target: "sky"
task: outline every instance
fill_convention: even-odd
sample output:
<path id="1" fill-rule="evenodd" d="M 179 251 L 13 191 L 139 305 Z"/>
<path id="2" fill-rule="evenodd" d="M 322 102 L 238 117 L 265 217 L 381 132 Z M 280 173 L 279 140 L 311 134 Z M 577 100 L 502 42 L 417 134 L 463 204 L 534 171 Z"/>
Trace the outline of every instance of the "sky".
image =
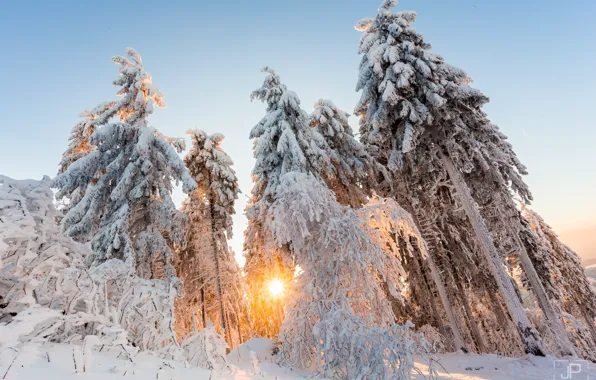
<path id="1" fill-rule="evenodd" d="M 356 52 L 360 35 L 353 27 L 358 19 L 374 16 L 381 0 L 185 1 L 49 1 L 1 0 L 0 11 L 0 174 L 20 179 L 55 175 L 72 127 L 77 123 L 79 113 L 104 101 L 115 99 L 117 88 L 110 83 L 117 77 L 117 67 L 109 61 L 113 55 L 124 55 L 125 47 L 134 47 L 142 54 L 145 67 L 164 95 L 168 107 L 156 110 L 149 123 L 168 136 L 185 136 L 186 129 L 197 128 L 226 135 L 223 147 L 233 158 L 243 193 L 238 201 L 232 246 L 239 255 L 246 221 L 242 213 L 252 187 L 250 172 L 254 163 L 249 131 L 264 116 L 265 106 L 259 102 L 250 102 L 249 93 L 260 86 L 264 77 L 259 68 L 265 65 L 275 68 L 289 88 L 298 94 L 307 113 L 318 98 L 328 98 L 350 113 L 360 97 L 355 88 L 360 58 Z M 513 0 L 402 0 L 395 9 L 417 11 L 416 28 L 446 61 L 467 71 L 475 81 L 474 85 L 492 99 L 485 109 L 492 121 L 507 134 L 522 162 L 528 167 L 530 174 L 526 179 L 535 197 L 533 206 L 557 232 L 574 240 L 569 242 L 585 258 L 596 257 L 596 246 L 586 243 L 596 235 L 596 122 L 592 112 L 596 107 L 596 1 Z M 173 199 L 180 203 L 184 195 L 177 190 Z M 358 121 L 353 116 L 350 123 L 356 128 Z"/>

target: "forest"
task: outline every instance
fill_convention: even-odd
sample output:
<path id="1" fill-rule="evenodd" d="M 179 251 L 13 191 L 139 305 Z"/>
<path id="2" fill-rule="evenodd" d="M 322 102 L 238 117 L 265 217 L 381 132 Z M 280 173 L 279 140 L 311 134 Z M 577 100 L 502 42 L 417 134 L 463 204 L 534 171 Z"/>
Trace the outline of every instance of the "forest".
<path id="1" fill-rule="evenodd" d="M 247 263 L 240 267 L 229 244 L 239 187 L 232 156 L 226 153 L 224 136 L 216 131 L 189 129 L 186 138 L 164 136 L 148 119 L 167 104 L 136 49 L 126 48 L 125 55 L 111 58 L 117 69 L 115 100 L 101 102 L 80 114 L 53 179 L 17 180 L 0 175 L 0 346 L 2 371 L 22 353 L 49 342 L 74 344 L 83 364 L 94 349 L 112 349 L 132 362 L 137 352 L 151 352 L 159 357 L 206 369 L 229 369 L 227 354 L 254 338 L 272 339 L 275 363 L 330 379 L 411 379 L 416 357 L 432 366 L 435 355 L 449 352 L 517 357 L 528 355 L 596 361 L 596 294 L 576 253 L 563 243 L 543 218 L 531 208 L 532 194 L 523 178 L 528 173 L 505 136 L 482 108 L 490 101 L 463 70 L 448 64 L 414 28 L 417 13 L 393 10 L 398 0 L 384 0 L 375 17 L 358 21 L 360 65 L 354 81 L 360 98 L 351 115 L 327 99 L 319 99 L 309 111 L 273 68 L 263 67 L 263 82 L 249 96 L 264 105 L 263 118 L 246 134 L 254 150 L 253 186 L 245 212 L 248 220 L 242 251 Z M 174 187 L 181 186 L 186 198 L 180 207 L 171 200 Z M 358 117 L 360 130 L 354 131 L 347 120 Z"/>

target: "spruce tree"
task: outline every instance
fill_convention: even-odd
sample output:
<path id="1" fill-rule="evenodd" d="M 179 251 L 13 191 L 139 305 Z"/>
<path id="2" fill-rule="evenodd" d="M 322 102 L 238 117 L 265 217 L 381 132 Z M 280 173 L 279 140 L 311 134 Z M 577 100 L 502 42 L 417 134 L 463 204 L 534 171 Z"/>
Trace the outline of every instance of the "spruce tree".
<path id="1" fill-rule="evenodd" d="M 183 209 L 189 220 L 189 232 L 184 260 L 180 260 L 178 270 L 186 274 L 187 282 L 184 286 L 186 297 L 195 298 L 200 294 L 203 324 L 206 322 L 206 310 L 213 309 L 217 310 L 216 316 L 223 336 L 225 336 L 229 346 L 234 347 L 243 337 L 232 338 L 239 330 L 237 325 L 241 322 L 236 317 L 234 327 L 228 324 L 229 316 L 243 313 L 243 284 L 239 269 L 232 252 L 228 247 L 227 240 L 232 237 L 232 218 L 235 202 L 240 192 L 232 160 L 220 147 L 224 137 L 220 134 L 207 135 L 203 130 L 191 130 L 187 132 L 191 136 L 192 147 L 184 160 L 186 167 L 197 184 L 197 189 L 184 204 Z M 186 315 L 186 319 L 192 316 Z"/>
<path id="2" fill-rule="evenodd" d="M 485 221 L 477 208 L 471 191 L 462 174 L 473 171 L 499 171 L 502 178 L 508 178 L 513 190 L 524 197 L 526 193 L 520 175 L 526 171 L 509 151 L 488 149 L 483 146 L 482 129 L 487 123 L 481 108 L 488 100 L 481 92 L 470 87 L 470 78 L 463 71 L 445 63 L 442 57 L 429 52 L 430 47 L 412 27 L 417 15 L 412 12 L 391 13 L 391 8 L 397 4 L 397 0 L 385 0 L 381 6 L 375 19 L 361 20 L 356 26 L 363 34 L 360 43 L 360 51 L 363 55 L 357 89 L 363 91 L 355 113 L 361 116 L 361 134 L 365 145 L 373 146 L 379 159 L 391 171 L 400 175 L 402 181 L 437 181 L 437 167 L 444 170 L 461 205 L 470 221 L 488 268 L 498 284 L 500 292 L 515 323 L 527 353 L 543 354 L 539 340 L 517 296 L 503 265 L 503 261 Z M 424 186 L 414 182 L 409 190 L 416 192 Z M 495 134 L 490 138 L 501 137 Z"/>
<path id="3" fill-rule="evenodd" d="M 371 195 L 374 188 L 384 185 L 383 181 L 388 177 L 385 169 L 374 160 L 354 136 L 352 129 L 348 122 L 349 115 L 337 107 L 331 100 L 319 99 L 314 105 L 314 110 L 309 116 L 309 124 L 319 132 L 327 144 L 333 171 L 327 170 L 321 174 L 327 185 L 336 195 L 338 202 L 356 208 L 361 207 Z"/>
<path id="4" fill-rule="evenodd" d="M 596 315 L 596 295 L 585 274 L 581 259 L 573 250 L 563 243 L 552 229 L 538 213 L 523 205 L 521 214 L 529 229 L 522 234 L 522 238 L 527 246 L 532 260 L 551 299 L 555 301 L 557 308 L 561 310 L 568 321 L 567 326 L 583 356 L 587 359 L 594 360 L 596 343 L 596 329 L 594 325 L 594 319 Z"/>
<path id="5" fill-rule="evenodd" d="M 291 283 L 294 273 L 294 266 L 291 249 L 287 246 L 277 246 L 265 225 L 267 213 L 276 196 L 276 192 L 282 175 L 289 172 L 311 173 L 319 177 L 319 173 L 334 170 L 329 160 L 325 141 L 319 133 L 308 126 L 308 114 L 300 108 L 300 101 L 297 95 L 280 82 L 280 78 L 274 70 L 266 67 L 262 70 L 268 74 L 261 87 L 252 93 L 250 98 L 263 101 L 267 105 L 265 117 L 251 130 L 250 138 L 254 140 L 253 150 L 256 161 L 252 174 L 254 184 L 246 211 L 248 225 L 245 232 L 244 251 L 246 259 L 245 270 L 248 282 L 251 315 L 256 334 L 271 337 L 276 334 L 283 318 L 283 299 L 273 299 L 268 292 L 268 282 L 276 278 L 286 284 Z"/>
<path id="6" fill-rule="evenodd" d="M 166 138 L 155 129 L 148 126 L 148 117 L 153 111 L 154 105 L 161 107 L 165 106 L 162 95 L 152 83 L 152 78 L 144 69 L 141 57 L 135 50 L 128 48 L 127 57 L 114 57 L 112 61 L 120 66 L 119 76 L 113 83 L 121 88 L 117 93 L 122 97 L 111 107 L 107 108 L 93 120 L 93 124 L 101 127 L 90 136 L 89 141 L 96 148 L 70 165 L 68 169 L 55 178 L 54 185 L 64 194 L 70 194 L 78 188 L 85 188 L 84 197 L 66 214 L 60 226 L 64 234 L 85 242 L 90 240 L 94 254 L 88 258 L 92 265 L 97 265 L 111 258 L 124 260 L 129 269 L 144 278 L 175 278 L 175 273 L 171 265 L 171 244 L 182 244 L 184 235 L 184 215 L 177 210 L 170 197 L 173 187 L 173 181 L 182 181 L 184 191 L 188 193 L 196 189 L 196 184 L 186 170 L 174 147 L 181 149 L 180 140 Z M 117 121 L 110 120 L 117 116 Z"/>
<path id="7" fill-rule="evenodd" d="M 71 164 L 96 149 L 91 143 L 89 139 L 92 134 L 96 131 L 98 127 L 94 122 L 97 117 L 113 106 L 116 102 L 105 102 L 101 103 L 92 110 L 85 110 L 78 115 L 84 119 L 76 124 L 73 128 L 69 140 L 69 145 L 65 152 L 63 153 L 58 174 L 65 172 Z M 56 198 L 60 200 L 67 198 L 67 205 L 66 210 L 78 203 L 84 194 L 85 189 L 77 188 L 70 194 L 57 193 Z"/>

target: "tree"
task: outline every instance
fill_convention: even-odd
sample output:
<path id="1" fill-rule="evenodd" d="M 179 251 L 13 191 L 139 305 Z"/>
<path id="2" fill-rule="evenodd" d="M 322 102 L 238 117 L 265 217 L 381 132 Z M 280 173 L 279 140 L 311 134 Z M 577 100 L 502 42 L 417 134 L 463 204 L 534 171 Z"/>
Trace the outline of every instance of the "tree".
<path id="1" fill-rule="evenodd" d="M 526 206 L 522 206 L 522 215 L 530 232 L 522 235 L 525 244 L 528 248 L 532 260 L 551 299 L 555 300 L 557 307 L 563 311 L 567 324 L 568 331 L 574 336 L 574 341 L 578 343 L 578 348 L 583 352 L 583 356 L 590 360 L 594 360 L 594 343 L 590 343 L 590 336 L 592 342 L 596 342 L 596 329 L 593 324 L 596 313 L 596 296 L 585 274 L 581 259 L 574 251 L 563 243 L 551 228 L 538 213 Z"/>
<path id="2" fill-rule="evenodd" d="M 372 189 L 379 187 L 378 180 L 385 180 L 388 176 L 384 168 L 375 161 L 355 138 L 348 122 L 349 115 L 335 106 L 331 100 L 320 99 L 315 103 L 313 112 L 309 116 L 309 125 L 317 130 L 327 143 L 333 171 L 326 170 L 321 174 L 327 185 L 335 194 L 339 202 L 344 205 L 348 205 L 357 209 L 367 202 L 367 198 L 372 195 Z"/>
<path id="3" fill-rule="evenodd" d="M 96 149 L 89 141 L 90 136 L 97 130 L 97 125 L 94 124 L 94 120 L 100 115 L 114 106 L 115 102 L 105 102 L 100 104 L 90 111 L 86 110 L 80 113 L 80 117 L 84 118 L 75 125 L 71 132 L 70 142 L 67 150 L 63 153 L 58 174 L 65 172 L 71 164 Z M 79 202 L 84 194 L 84 188 L 77 188 L 70 194 L 64 194 L 60 193 L 55 197 L 58 199 L 68 198 L 67 209 L 72 207 Z"/>
<path id="4" fill-rule="evenodd" d="M 445 63 L 442 57 L 429 52 L 430 47 L 411 25 L 417 19 L 414 12 L 391 13 L 391 8 L 397 4 L 397 0 L 386 0 L 382 4 L 375 19 L 361 20 L 356 26 L 363 34 L 360 43 L 360 51 L 363 55 L 357 89 L 363 91 L 355 113 L 361 116 L 361 135 L 365 145 L 373 146 L 379 159 L 389 170 L 402 176 L 401 180 L 413 182 L 410 191 L 418 192 L 422 187 L 419 182 L 437 181 L 437 167 L 441 167 L 448 175 L 453 191 L 470 221 L 483 256 L 515 323 L 526 352 L 539 355 L 543 353 L 538 337 L 516 294 L 491 235 L 461 172 L 482 171 L 499 171 L 500 177 L 509 181 L 513 190 L 523 197 L 527 195 L 520 175 L 526 171 L 508 151 L 486 149 L 483 145 L 485 139 L 478 137 L 487 121 L 480 107 L 489 100 L 481 92 L 470 87 L 470 78 L 463 71 Z M 491 138 L 503 137 L 493 134 Z"/>
<path id="5" fill-rule="evenodd" d="M 365 378 L 408 378 L 413 365 L 407 358 L 413 351 L 423 354 L 428 350 L 423 339 L 418 347 L 409 331 L 412 324 L 396 325 L 390 302 L 382 284 L 388 284 L 388 290 L 393 297 L 401 298 L 396 285 L 402 283 L 404 273 L 399 256 L 406 253 L 397 250 L 388 255 L 379 247 L 386 242 L 384 231 L 388 228 L 395 237 L 408 237 L 415 234 L 408 213 L 396 209 L 389 219 L 374 219 L 379 224 L 372 229 L 367 223 L 367 217 L 377 216 L 371 207 L 369 214 L 362 218 L 351 208 L 340 205 L 332 192 L 321 181 L 311 174 L 291 172 L 282 175 L 275 200 L 270 209 L 267 224 L 279 246 L 289 245 L 302 271 L 291 285 L 295 288 L 295 295 L 288 306 L 279 337 L 282 342 L 279 357 L 282 362 L 295 367 L 317 369 L 323 377 L 344 379 Z"/>
<path id="6" fill-rule="evenodd" d="M 126 357 L 140 349 L 170 356 L 180 350 L 177 346 L 172 328 L 172 312 L 175 290 L 170 282 L 162 280 L 151 280 L 141 279 L 129 270 L 121 260 L 111 259 L 90 270 L 85 263 L 85 257 L 94 254 L 87 246 L 60 234 L 54 219 L 61 214 L 54 208 L 50 177 L 45 177 L 41 181 L 29 180 L 14 180 L 0 175 L 0 220 L 2 224 L 0 231 L 0 322 L 18 323 L 22 315 L 46 314 L 47 318 L 35 317 L 27 323 L 28 327 L 14 336 L 27 340 L 78 343 L 86 345 L 89 339 L 100 339 L 107 349 L 116 346 Z M 181 360 L 190 360 L 195 353 L 183 355 Z"/>
<path id="7" fill-rule="evenodd" d="M 246 211 L 248 225 L 245 233 L 244 250 L 246 259 L 245 270 L 249 287 L 250 309 L 256 335 L 272 337 L 277 333 L 283 314 L 283 298 L 272 299 L 267 289 L 270 280 L 276 279 L 289 284 L 294 274 L 294 264 L 289 246 L 277 246 L 264 225 L 269 208 L 276 198 L 276 192 L 282 175 L 289 172 L 298 172 L 318 174 L 333 169 L 327 155 L 325 139 L 308 125 L 308 115 L 300 107 L 300 101 L 295 93 L 287 89 L 274 70 L 266 67 L 262 71 L 268 73 L 262 86 L 251 94 L 251 99 L 258 99 L 267 104 L 266 115 L 251 131 L 250 138 L 254 140 L 253 152 L 256 160 L 252 175 L 254 184 Z"/>
<path id="8" fill-rule="evenodd" d="M 207 298 L 213 298 L 218 311 L 217 315 L 222 334 L 227 337 L 228 346 L 233 347 L 232 336 L 232 326 L 228 325 L 228 315 L 241 312 L 243 308 L 242 291 L 243 285 L 239 269 L 232 252 L 228 248 L 227 239 L 232 237 L 232 216 L 234 212 L 234 204 L 240 191 L 231 158 L 220 147 L 225 136 L 216 133 L 210 136 L 200 130 L 191 130 L 187 132 L 191 136 L 192 148 L 183 161 L 197 184 L 197 189 L 184 204 L 183 210 L 190 220 L 189 236 L 186 250 L 187 258 L 179 262 L 179 270 L 193 272 L 186 276 L 189 282 L 199 279 L 201 296 L 201 306 L 204 310 L 210 306 Z M 190 283 L 184 287 L 191 292 L 186 292 L 189 297 L 196 297 L 196 286 Z M 239 336 L 234 340 L 237 344 L 243 337 Z M 205 323 L 206 316 L 204 311 L 202 317 Z M 241 323 L 236 319 L 236 324 Z M 197 260 L 192 262 L 186 260 Z"/>
<path id="9" fill-rule="evenodd" d="M 178 149 L 184 148 L 179 140 L 169 139 L 148 126 L 147 118 L 153 111 L 153 105 L 164 107 L 162 95 L 152 83 L 152 77 L 144 70 L 141 57 L 135 50 L 128 48 L 128 57 L 113 57 L 113 62 L 120 65 L 120 74 L 113 84 L 121 87 L 118 93 L 122 98 L 94 120 L 94 125 L 104 125 L 91 135 L 89 139 L 95 150 L 74 162 L 62 173 L 55 178 L 54 185 L 64 194 L 70 194 L 78 188 L 85 188 L 85 196 L 66 214 L 60 226 L 64 234 L 85 241 L 89 239 L 94 253 L 88 258 L 93 266 L 112 258 L 124 260 L 130 270 L 145 278 L 160 278 L 175 279 L 175 273 L 171 265 L 171 254 L 170 243 L 183 244 L 184 215 L 175 208 L 170 196 L 174 181 L 182 181 L 184 192 L 189 193 L 196 189 L 196 184 L 187 172 L 173 145 Z M 118 116 L 120 120 L 104 124 L 114 116 Z"/>

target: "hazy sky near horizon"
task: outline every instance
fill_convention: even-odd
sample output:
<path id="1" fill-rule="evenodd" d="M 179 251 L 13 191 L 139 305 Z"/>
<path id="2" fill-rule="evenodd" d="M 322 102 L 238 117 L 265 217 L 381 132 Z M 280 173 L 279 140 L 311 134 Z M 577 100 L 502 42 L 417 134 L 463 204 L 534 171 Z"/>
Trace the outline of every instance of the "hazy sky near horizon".
<path id="1" fill-rule="evenodd" d="M 350 113 L 360 96 L 354 91 L 360 59 L 356 52 L 360 33 L 352 28 L 357 19 L 374 16 L 381 0 L 189 1 L 27 1 L 5 0 L 0 7 L 0 173 L 16 178 L 39 178 L 45 174 L 54 176 L 72 127 L 79 120 L 77 114 L 103 101 L 115 99 L 117 67 L 109 61 L 113 55 L 124 55 L 124 48 L 132 46 L 142 54 L 145 67 L 163 93 L 168 107 L 156 110 L 149 123 L 169 136 L 184 136 L 186 129 L 199 127 L 210 133 L 219 132 L 227 136 L 222 146 L 233 157 L 243 193 L 238 203 L 232 246 L 239 254 L 246 220 L 241 213 L 251 189 L 252 144 L 248 139 L 249 130 L 264 116 L 265 105 L 248 100 L 250 92 L 261 85 L 264 75 L 258 70 L 266 64 L 276 69 L 288 87 L 298 94 L 307 113 L 318 98 L 328 98 Z M 530 174 L 526 179 L 535 197 L 534 207 L 559 233 L 595 224 L 596 206 L 596 127 L 593 112 L 596 106 L 596 1 L 557 2 L 549 0 L 497 1 L 461 0 L 402 0 L 395 9 L 418 11 L 415 27 L 433 46 L 433 51 L 444 56 L 448 62 L 465 70 L 476 80 L 474 84 L 492 99 L 485 109 L 492 120 L 507 134 L 522 162 L 528 167 Z M 174 198 L 179 203 L 184 196 L 177 191 Z M 352 116 L 351 125 L 359 124 Z"/>

